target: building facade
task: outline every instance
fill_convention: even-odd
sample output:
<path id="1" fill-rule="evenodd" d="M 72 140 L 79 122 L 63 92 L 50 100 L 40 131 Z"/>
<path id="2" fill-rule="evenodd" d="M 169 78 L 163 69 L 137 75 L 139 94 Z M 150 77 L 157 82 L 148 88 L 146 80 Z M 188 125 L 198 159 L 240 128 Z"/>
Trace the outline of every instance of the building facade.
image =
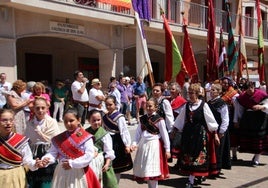
<path id="1" fill-rule="evenodd" d="M 129 76 L 136 76 L 136 26 L 134 14 L 130 0 L 114 1 L 102 0 L 5 0 L 0 0 L 0 70 L 8 74 L 8 81 L 12 82 L 18 79 L 29 80 L 47 80 L 52 84 L 58 79 L 72 79 L 73 72 L 78 69 L 83 71 L 90 80 L 97 76 L 103 81 L 104 85 L 108 84 L 110 76 L 118 76 L 121 72 Z M 164 9 L 174 36 L 181 51 L 183 46 L 182 15 L 188 20 L 188 28 L 199 71 L 199 77 L 205 82 L 207 34 L 206 22 L 207 0 L 149 0 L 152 19 L 144 29 L 146 36 L 151 60 L 156 81 L 164 81 L 165 45 L 165 39 L 163 27 L 163 21 L 160 16 L 159 4 Z M 258 60 L 257 51 L 257 19 L 255 1 L 249 0 L 229 0 L 232 18 L 232 24 L 235 34 L 235 40 L 238 41 L 238 16 L 240 10 L 243 18 L 245 37 L 247 52 L 252 78 L 256 78 L 256 64 Z M 218 41 L 221 26 L 224 30 L 224 40 L 227 45 L 227 37 L 226 14 L 224 1 L 214 0 L 216 27 L 216 34 Z M 268 4 L 266 0 L 261 0 L 261 6 L 264 30 L 265 59 L 267 63 L 268 28 L 267 24 L 268 16 Z"/>

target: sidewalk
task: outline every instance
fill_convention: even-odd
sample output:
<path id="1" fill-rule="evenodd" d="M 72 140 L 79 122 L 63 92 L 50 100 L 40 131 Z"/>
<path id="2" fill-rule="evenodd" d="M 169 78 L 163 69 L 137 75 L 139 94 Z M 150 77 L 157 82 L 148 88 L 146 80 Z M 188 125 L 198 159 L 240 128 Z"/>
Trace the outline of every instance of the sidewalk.
<path id="1" fill-rule="evenodd" d="M 200 185 L 195 186 L 195 188 L 243 188 L 247 187 L 254 188 L 262 188 L 268 186 L 268 156 L 263 154 L 260 158 L 260 165 L 256 167 L 251 166 L 252 154 L 246 154 L 238 153 L 239 160 L 236 162 L 234 162 L 231 170 L 222 170 L 223 174 L 221 177 L 214 180 L 212 179 L 208 179 Z M 170 168 L 170 178 L 164 181 L 159 181 L 159 188 L 184 188 L 185 184 L 188 180 L 188 177 L 179 175 L 179 173 L 172 168 Z M 133 172 L 131 170 L 121 174 L 121 179 L 119 185 L 120 188 L 147 188 L 147 183 L 139 184 L 132 180 L 132 176 Z M 169 163 L 170 167 L 174 167 L 174 163 Z"/>
<path id="2" fill-rule="evenodd" d="M 196 188 L 244 188 L 248 187 L 253 188 L 259 188 L 268 187 L 268 155 L 261 155 L 260 160 L 260 165 L 255 167 L 251 165 L 252 154 L 238 153 L 238 161 L 234 162 L 231 170 L 222 170 L 223 174 L 221 177 L 214 180 L 212 179 L 208 179 L 200 185 L 194 187 Z M 169 163 L 170 169 L 170 178 L 164 181 L 159 181 L 159 188 L 184 188 L 185 184 L 188 180 L 188 177 L 179 175 L 179 172 L 172 168 L 175 164 L 177 160 L 173 160 L 173 163 Z M 133 170 L 128 171 L 121 174 L 121 179 L 119 184 L 119 188 L 146 188 L 148 187 L 146 183 L 140 184 L 132 180 Z M 134 137 L 137 124 L 133 124 L 135 125 L 128 126 L 128 128 L 132 138 Z M 59 122 L 60 129 L 61 131 L 65 130 L 64 124 Z M 88 123 L 83 127 L 87 128 L 89 125 Z M 134 161 L 135 153 L 132 154 Z"/>

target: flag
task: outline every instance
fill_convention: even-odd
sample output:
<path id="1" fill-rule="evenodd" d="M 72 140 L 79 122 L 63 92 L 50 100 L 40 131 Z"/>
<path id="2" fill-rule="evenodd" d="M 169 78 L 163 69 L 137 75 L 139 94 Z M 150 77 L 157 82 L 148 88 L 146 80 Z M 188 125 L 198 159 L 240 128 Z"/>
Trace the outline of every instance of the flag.
<path id="1" fill-rule="evenodd" d="M 227 17 L 228 39 L 228 52 L 227 50 L 228 58 L 228 69 L 230 73 L 233 72 L 238 59 L 238 53 L 236 47 L 236 43 L 234 37 L 234 35 L 231 23 L 232 23 L 231 20 L 229 3 L 226 0 L 225 5 L 226 3 Z"/>
<path id="2" fill-rule="evenodd" d="M 161 9 L 161 15 L 164 21 L 165 37 L 166 52 L 165 69 L 165 81 L 171 81 L 171 79 L 176 78 L 178 74 L 181 70 L 181 67 L 183 62 L 182 57 L 179 50 L 173 35 L 171 31 L 168 23 L 162 8 Z"/>
<path id="3" fill-rule="evenodd" d="M 133 8 L 139 15 L 140 19 L 143 19 L 149 21 L 151 20 L 151 16 L 149 11 L 148 0 L 132 0 L 132 4 Z"/>
<path id="4" fill-rule="evenodd" d="M 223 30 L 221 27 L 220 32 L 220 37 L 219 48 L 219 52 L 218 65 L 217 63 L 219 76 L 220 78 L 226 75 L 225 74 L 225 73 L 228 69 L 226 62 L 226 53 L 227 55 L 225 45 L 223 39 Z"/>
<path id="5" fill-rule="evenodd" d="M 241 1 L 239 8 L 240 9 L 239 16 L 240 16 L 239 19 L 239 50 L 238 66 L 237 79 L 238 82 L 241 77 L 242 77 L 242 74 L 244 67 L 248 67 L 247 66 L 247 57 L 245 44 L 244 37 L 243 27 L 242 20 L 242 11 L 241 13 L 242 7 L 242 3 Z M 247 72 L 247 79 L 248 77 L 248 72 L 247 68 L 246 68 Z"/>
<path id="6" fill-rule="evenodd" d="M 262 19 L 260 7 L 259 0 L 256 0 L 257 15 L 258 25 L 258 66 L 259 80 L 260 82 L 265 81 L 265 76 L 264 71 L 265 73 L 264 60 L 264 47 L 263 32 Z"/>
<path id="7" fill-rule="evenodd" d="M 216 45 L 216 38 L 215 29 L 216 31 L 215 23 L 215 19 L 214 8 L 212 2 L 212 0 L 208 0 L 208 22 L 207 29 L 208 27 L 207 38 L 207 76 L 207 81 L 213 81 L 217 79 L 218 78 L 217 73 L 217 65 L 218 57 Z"/>
<path id="8" fill-rule="evenodd" d="M 198 70 L 196 62 L 192 48 L 192 46 L 189 35 L 187 28 L 187 24 L 186 26 L 185 21 L 184 19 L 184 27 L 183 25 L 184 31 L 184 38 L 183 55 L 183 61 L 186 69 L 189 75 L 192 79 L 193 84 L 194 83 L 198 82 L 198 74 Z M 195 79 L 192 78 L 194 77 Z M 196 78 L 197 80 L 195 80 Z"/>
<path id="9" fill-rule="evenodd" d="M 135 16 L 137 24 L 136 33 L 136 63 L 137 75 L 142 77 L 143 78 L 149 74 L 150 72 L 150 75 L 153 71 L 152 68 L 149 54 L 148 50 L 147 43 L 144 32 L 142 28 L 141 22 L 139 18 L 139 14 L 136 12 L 135 11 Z"/>
<path id="10" fill-rule="evenodd" d="M 137 26 L 136 29 L 136 67 L 137 75 L 142 77 L 143 78 L 148 75 L 151 77 L 153 70 L 152 68 L 146 40 L 145 35 L 143 28 L 143 24 L 144 22 L 140 20 L 139 12 L 140 14 L 144 16 L 142 18 L 148 21 L 150 20 L 150 15 L 148 9 L 148 2 L 147 4 L 143 4 L 142 9 L 141 9 L 139 5 L 144 0 L 133 0 L 132 3 L 133 7 L 135 11 L 135 17 Z M 154 81 L 152 77 L 151 82 L 151 84 L 154 84 Z"/>

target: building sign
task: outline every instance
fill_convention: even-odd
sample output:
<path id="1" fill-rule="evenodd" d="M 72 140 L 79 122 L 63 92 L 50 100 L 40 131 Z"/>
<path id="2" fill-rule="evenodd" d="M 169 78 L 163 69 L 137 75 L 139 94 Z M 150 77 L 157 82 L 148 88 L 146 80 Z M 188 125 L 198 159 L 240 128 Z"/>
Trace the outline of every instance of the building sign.
<path id="1" fill-rule="evenodd" d="M 49 22 L 50 30 L 51 31 L 55 32 L 64 33 L 78 35 L 83 35 L 85 34 L 85 30 L 84 26 L 73 24 L 61 22 L 57 22 L 51 21 Z"/>

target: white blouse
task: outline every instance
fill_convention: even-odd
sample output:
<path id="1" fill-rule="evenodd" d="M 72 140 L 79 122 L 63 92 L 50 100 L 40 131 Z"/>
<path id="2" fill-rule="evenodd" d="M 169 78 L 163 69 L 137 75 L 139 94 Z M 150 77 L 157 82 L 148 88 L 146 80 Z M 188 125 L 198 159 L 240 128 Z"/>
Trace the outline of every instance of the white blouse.
<path id="1" fill-rule="evenodd" d="M 221 115 L 221 120 L 222 120 L 221 124 L 219 128 L 220 128 L 219 133 L 221 134 L 225 133 L 228 128 L 229 124 L 229 112 L 227 104 L 226 104 L 221 108 L 217 109 L 217 110 Z M 219 96 L 214 99 L 211 99 L 211 101 L 215 100 L 221 97 Z"/>
<path id="2" fill-rule="evenodd" d="M 173 111 L 171 106 L 170 101 L 166 100 L 168 99 L 163 99 L 163 97 L 160 97 L 158 100 L 158 104 L 160 104 L 161 100 L 163 100 L 162 105 L 163 103 L 163 109 L 165 113 L 165 121 L 166 127 L 169 133 L 170 132 L 171 132 L 173 128 L 174 124 L 174 120 Z"/>
<path id="3" fill-rule="evenodd" d="M 124 116 L 122 116 L 118 118 L 116 122 L 118 126 L 121 138 L 123 142 L 126 147 L 128 146 L 128 148 L 131 144 L 131 137 L 127 127 L 127 124 Z M 116 133 L 113 133 L 108 130 L 105 131 L 109 132 L 110 135 L 114 135 Z"/>
<path id="4" fill-rule="evenodd" d="M 212 132 L 217 130 L 218 129 L 218 125 L 211 110 L 210 109 L 207 103 L 204 103 L 203 109 L 206 123 L 209 131 Z M 174 127 L 176 127 L 181 133 L 183 129 L 185 124 L 186 112 L 186 105 L 184 105 L 182 110 L 180 114 L 177 117 L 175 121 Z M 199 100 L 198 103 L 194 104 L 190 109 L 190 111 L 194 111 L 195 110 L 201 105 L 202 101 L 203 100 Z"/>
<path id="5" fill-rule="evenodd" d="M 56 159 L 59 159 L 60 163 L 62 161 L 68 161 L 71 168 L 83 168 L 89 165 L 89 164 L 94 157 L 95 152 L 94 149 L 93 139 L 89 139 L 83 144 L 79 146 L 79 149 L 83 150 L 85 154 L 77 158 L 73 159 L 64 158 L 64 156 L 59 153 L 59 149 L 53 144 L 52 143 L 51 147 L 46 155 L 45 155 L 41 158 L 43 159 L 47 157 L 51 159 L 50 160 L 49 164 L 52 164 L 56 162 Z"/>
<path id="6" fill-rule="evenodd" d="M 141 128 L 141 124 L 138 125 L 135 136 L 135 140 L 134 140 L 132 145 L 136 146 L 138 144 L 142 137 L 146 139 L 145 140 L 149 141 L 150 140 L 157 140 L 161 138 L 164 144 L 164 149 L 165 147 L 166 152 L 170 152 L 170 142 L 168 133 L 166 127 L 165 122 L 164 120 L 160 120 L 156 125 L 159 129 L 159 131 L 160 133 L 156 135 L 150 133 L 146 130 L 143 131 Z"/>
<path id="7" fill-rule="evenodd" d="M 110 135 L 111 134 L 107 134 L 101 139 L 103 143 L 103 151 L 105 154 L 105 156 L 103 157 L 108 158 L 112 160 L 115 159 L 115 156 L 112 143 L 112 139 Z"/>

